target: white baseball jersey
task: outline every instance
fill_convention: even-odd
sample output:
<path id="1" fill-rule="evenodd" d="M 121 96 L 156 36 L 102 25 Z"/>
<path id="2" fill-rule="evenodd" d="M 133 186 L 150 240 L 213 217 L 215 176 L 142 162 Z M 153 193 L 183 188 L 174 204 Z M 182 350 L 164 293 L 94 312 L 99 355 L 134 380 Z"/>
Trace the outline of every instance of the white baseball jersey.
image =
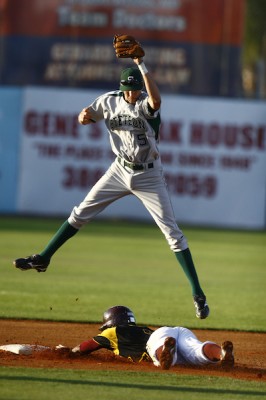
<path id="1" fill-rule="evenodd" d="M 213 363 L 216 363 L 216 361 L 212 361 L 205 356 L 203 352 L 203 346 L 207 343 L 214 343 L 209 341 L 203 342 L 199 341 L 193 332 L 186 328 L 182 327 L 161 327 L 154 331 L 151 335 L 147 343 L 146 347 L 149 354 L 155 366 L 160 366 L 160 363 L 156 355 L 156 351 L 159 347 L 163 345 L 166 338 L 171 337 L 175 338 L 176 342 L 176 350 L 174 354 L 172 365 L 180 364 L 201 365 Z"/>
<path id="2" fill-rule="evenodd" d="M 159 157 L 159 152 L 156 145 L 156 135 L 154 130 L 148 121 L 158 117 L 159 111 L 152 111 L 148 104 L 148 95 L 143 91 L 135 104 L 129 104 L 124 100 L 122 91 L 114 91 L 105 94 L 97 98 L 90 106 L 90 110 L 94 121 L 96 121 L 104 119 L 108 131 L 109 131 L 112 150 L 117 156 L 119 155 L 127 161 L 135 163 L 146 163 L 155 160 Z"/>
<path id="3" fill-rule="evenodd" d="M 160 120 L 159 112 L 152 110 L 148 103 L 148 95 L 143 91 L 135 104 L 130 104 L 125 101 L 122 91 L 113 91 L 100 96 L 89 106 L 92 119 L 96 122 L 104 119 L 109 134 L 112 149 L 117 157 L 107 171 L 93 187 L 78 207 L 74 207 L 68 221 L 74 228 L 79 229 L 91 220 L 113 202 L 125 196 L 133 194 L 140 200 L 152 216 L 164 235 L 172 251 L 180 251 L 188 248 L 186 239 L 176 222 L 163 173 L 157 143 Z"/>

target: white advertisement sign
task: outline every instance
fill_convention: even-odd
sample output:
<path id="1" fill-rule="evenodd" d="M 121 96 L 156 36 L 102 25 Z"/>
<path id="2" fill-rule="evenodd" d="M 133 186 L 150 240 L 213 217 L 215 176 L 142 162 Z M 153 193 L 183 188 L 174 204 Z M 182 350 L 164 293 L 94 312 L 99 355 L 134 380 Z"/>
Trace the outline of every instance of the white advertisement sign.
<path id="1" fill-rule="evenodd" d="M 164 95 L 163 99 L 161 137 L 159 146 L 171 197 L 176 216 L 177 222 L 206 226 L 258 229 L 265 228 L 266 179 L 266 108 L 263 102 L 171 96 Z M 74 206 L 81 202 L 90 188 L 106 170 L 114 158 L 110 149 L 108 133 L 103 122 L 86 126 L 78 125 L 77 116 L 81 109 L 88 105 L 102 92 L 92 91 L 27 88 L 24 93 L 24 100 L 20 176 L 20 184 L 18 206 L 21 213 L 45 215 L 68 215 Z M 101 215 L 111 217 L 124 217 L 140 219 L 147 219 L 151 218 L 140 202 L 131 195 L 108 207 Z"/>

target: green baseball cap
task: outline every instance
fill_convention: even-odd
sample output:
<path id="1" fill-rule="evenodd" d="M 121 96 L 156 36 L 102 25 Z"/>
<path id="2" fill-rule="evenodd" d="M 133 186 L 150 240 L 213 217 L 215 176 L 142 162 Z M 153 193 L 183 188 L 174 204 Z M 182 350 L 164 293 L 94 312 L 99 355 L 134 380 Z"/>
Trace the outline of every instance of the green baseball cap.
<path id="1" fill-rule="evenodd" d="M 138 68 L 128 68 L 124 70 L 123 70 L 121 74 L 120 81 L 120 90 L 123 91 L 133 91 L 142 90 L 143 86 L 143 81 L 141 73 Z"/>

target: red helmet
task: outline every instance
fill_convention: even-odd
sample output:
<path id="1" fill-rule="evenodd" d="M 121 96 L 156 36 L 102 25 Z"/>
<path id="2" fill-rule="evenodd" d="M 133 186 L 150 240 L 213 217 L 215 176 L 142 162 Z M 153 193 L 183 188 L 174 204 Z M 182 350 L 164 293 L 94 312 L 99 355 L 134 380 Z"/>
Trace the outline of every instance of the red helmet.
<path id="1" fill-rule="evenodd" d="M 135 317 L 132 311 L 128 308 L 124 306 L 113 306 L 104 312 L 103 317 L 103 324 L 100 328 L 100 332 L 108 328 L 113 327 L 120 325 L 124 326 L 131 325 L 136 325 L 136 322 Z"/>

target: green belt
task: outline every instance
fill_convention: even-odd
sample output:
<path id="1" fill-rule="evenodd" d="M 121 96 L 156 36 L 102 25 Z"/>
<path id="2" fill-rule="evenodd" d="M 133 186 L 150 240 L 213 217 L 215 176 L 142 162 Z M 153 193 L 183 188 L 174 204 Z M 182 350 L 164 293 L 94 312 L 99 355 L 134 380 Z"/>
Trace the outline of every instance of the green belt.
<path id="1" fill-rule="evenodd" d="M 121 157 L 117 157 L 119 163 L 123 166 L 125 166 L 133 170 L 143 170 L 145 169 L 145 165 L 147 165 L 147 168 L 150 169 L 154 167 L 154 166 L 153 162 L 146 164 L 137 164 L 128 162 L 122 158 Z"/>

